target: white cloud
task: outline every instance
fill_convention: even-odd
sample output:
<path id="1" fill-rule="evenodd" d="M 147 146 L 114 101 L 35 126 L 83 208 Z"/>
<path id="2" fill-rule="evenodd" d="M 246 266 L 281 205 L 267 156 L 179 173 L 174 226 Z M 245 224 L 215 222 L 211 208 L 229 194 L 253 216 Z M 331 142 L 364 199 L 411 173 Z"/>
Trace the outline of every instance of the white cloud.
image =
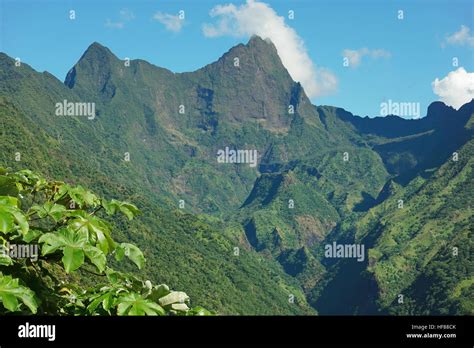
<path id="1" fill-rule="evenodd" d="M 247 0 L 246 4 L 237 7 L 233 4 L 215 6 L 210 12 L 210 16 L 217 19 L 214 24 L 203 24 L 203 34 L 208 37 L 228 36 L 241 37 L 257 35 L 265 39 L 270 39 L 277 49 L 279 56 L 292 78 L 302 84 L 307 94 L 311 98 L 332 93 L 337 89 L 337 77 L 327 69 L 318 67 L 314 64 L 309 56 L 303 40 L 298 35 L 295 30 L 285 23 L 284 17 L 278 15 L 268 4 L 253 0 Z"/>
<path id="2" fill-rule="evenodd" d="M 115 22 L 114 22 L 109 19 L 107 19 L 105 23 L 105 26 L 112 29 L 122 29 L 124 26 L 124 22 L 119 21 Z"/>
<path id="3" fill-rule="evenodd" d="M 125 8 L 121 10 L 120 9 L 119 14 L 120 20 L 114 21 L 107 19 L 105 23 L 105 26 L 112 29 L 122 29 L 125 27 L 125 23 L 130 21 L 134 19 L 135 15 L 129 10 Z"/>
<path id="4" fill-rule="evenodd" d="M 387 58 L 391 57 L 391 53 L 383 49 L 369 49 L 364 47 L 357 50 L 344 49 L 342 53 L 343 57 L 347 58 L 350 67 L 354 68 L 358 67 L 361 63 L 364 56 L 368 56 L 376 59 L 379 58 Z"/>
<path id="5" fill-rule="evenodd" d="M 173 32 L 179 32 L 182 28 L 184 20 L 179 17 L 178 15 L 174 15 L 160 12 L 158 12 L 154 14 L 153 19 L 154 19 L 158 21 L 165 26 L 166 29 Z"/>
<path id="6" fill-rule="evenodd" d="M 466 103 L 471 101 L 474 97 L 474 73 L 468 73 L 462 66 L 456 70 L 449 72 L 447 76 L 440 80 L 437 77 L 432 83 L 433 92 L 438 95 L 441 101 L 448 105 L 458 109 Z"/>
<path id="7" fill-rule="evenodd" d="M 125 8 L 121 10 L 120 11 L 119 13 L 121 18 L 125 21 L 130 21 L 136 18 L 133 12 L 126 8 Z"/>
<path id="8" fill-rule="evenodd" d="M 446 41 L 447 44 L 464 46 L 464 45 L 472 47 L 474 47 L 474 35 L 471 34 L 470 30 L 467 26 L 463 25 L 462 24 L 460 30 L 456 32 L 449 36 L 447 36 Z"/>

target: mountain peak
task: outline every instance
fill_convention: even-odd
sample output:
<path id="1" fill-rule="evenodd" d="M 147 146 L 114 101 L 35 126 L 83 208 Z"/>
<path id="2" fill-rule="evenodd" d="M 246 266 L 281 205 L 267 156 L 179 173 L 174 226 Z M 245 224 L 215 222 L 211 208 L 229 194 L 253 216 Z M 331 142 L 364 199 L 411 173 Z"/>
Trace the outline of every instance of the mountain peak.
<path id="1" fill-rule="evenodd" d="M 84 52 L 78 61 L 75 66 L 80 65 L 85 62 L 101 62 L 106 63 L 115 60 L 119 59 L 114 55 L 110 49 L 104 46 L 97 42 L 92 42 Z"/>
<path id="2" fill-rule="evenodd" d="M 251 47 L 257 47 L 261 46 L 263 47 L 272 48 L 276 50 L 276 48 L 271 40 L 268 38 L 263 39 L 263 38 L 257 35 L 252 35 L 248 42 L 246 46 Z"/>
<path id="3" fill-rule="evenodd" d="M 433 120 L 442 120 L 455 114 L 456 110 L 450 106 L 446 105 L 444 102 L 438 101 L 434 101 L 436 102 L 433 102 L 428 106 L 426 119 L 427 118 Z"/>
<path id="4" fill-rule="evenodd" d="M 433 102 L 428 106 L 427 115 L 436 114 L 446 112 L 450 112 L 454 111 L 454 109 L 443 102 L 439 101 L 434 101 L 436 102 Z"/>
<path id="5" fill-rule="evenodd" d="M 256 35 L 252 35 L 248 42 L 246 44 L 240 43 L 234 46 L 222 56 L 219 60 L 220 61 L 228 59 L 234 60 L 236 57 L 240 59 L 245 58 L 250 59 L 253 61 L 269 61 L 278 62 L 282 67 L 282 64 L 275 46 L 270 39 L 264 39 Z M 213 65 L 214 63 L 209 64 Z"/>
<path id="6" fill-rule="evenodd" d="M 81 59 L 88 56 L 110 56 L 115 57 L 115 55 L 106 47 L 97 42 L 93 42 L 86 50 L 82 56 Z"/>
<path id="7" fill-rule="evenodd" d="M 263 39 L 262 37 L 256 35 L 252 35 L 252 36 L 249 40 L 246 45 L 243 45 L 247 50 L 262 57 L 274 58 L 278 57 L 278 60 L 280 60 L 277 49 L 273 42 L 268 38 Z"/>
<path id="8" fill-rule="evenodd" d="M 274 44 L 269 40 L 253 35 L 246 44 L 241 43 L 233 47 L 223 55 L 215 62 L 210 64 L 199 70 L 198 74 L 204 73 L 210 89 L 217 91 L 215 100 L 221 100 L 221 95 L 226 95 L 226 100 L 223 108 L 234 111 L 228 116 L 240 123 L 253 119 L 261 123 L 264 128 L 286 132 L 293 118 L 293 114 L 288 114 L 288 105 L 292 104 L 296 110 L 300 104 L 310 104 L 302 90 L 301 86 L 294 82 L 281 60 Z M 229 98 L 230 94 L 236 97 Z"/>
<path id="9" fill-rule="evenodd" d="M 102 81 L 98 84 L 103 84 L 104 80 L 110 73 L 112 64 L 119 60 L 108 48 L 97 42 L 93 42 L 86 50 L 78 61 L 68 73 L 65 80 L 65 84 L 70 88 L 74 87 L 77 81 L 78 74 L 80 71 L 83 76 L 94 77 Z"/>

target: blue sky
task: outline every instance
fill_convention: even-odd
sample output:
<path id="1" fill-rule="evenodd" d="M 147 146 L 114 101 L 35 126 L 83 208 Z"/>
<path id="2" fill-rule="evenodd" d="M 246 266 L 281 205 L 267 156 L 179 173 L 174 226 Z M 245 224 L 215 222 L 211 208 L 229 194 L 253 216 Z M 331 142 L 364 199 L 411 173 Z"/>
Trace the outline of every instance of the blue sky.
<path id="1" fill-rule="evenodd" d="M 473 35 L 474 25 L 474 8 L 470 0 L 422 1 L 418 0 L 400 1 L 323 1 L 309 0 L 277 1 L 265 0 L 269 8 L 284 19 L 284 26 L 304 41 L 305 52 L 314 64 L 317 74 L 322 68 L 337 80 L 337 87 L 332 86 L 329 95 L 316 93 L 310 97 L 314 104 L 339 106 L 359 115 L 380 115 L 380 103 L 389 99 L 396 102 L 419 102 L 423 116 L 428 105 L 439 97 L 433 93 L 432 82 L 437 78 L 442 79 L 461 66 L 469 73 L 474 71 Z M 120 58 L 140 58 L 175 72 L 192 71 L 216 60 L 234 45 L 247 41 L 252 30 L 258 30 L 259 21 L 253 21 L 247 28 L 248 19 L 239 19 L 238 32 L 233 36 L 219 26 L 219 19 L 233 19 L 224 15 L 211 18 L 210 12 L 216 5 L 232 3 L 240 10 L 245 1 L 143 1 L 91 1 L 87 0 L 49 1 L 0 0 L 0 50 L 29 64 L 38 71 L 48 71 L 63 81 L 66 74 L 92 42 L 96 41 L 108 47 Z M 175 17 L 183 9 L 185 17 L 179 28 L 165 25 L 167 13 Z M 204 23 L 212 24 L 223 32 L 215 37 L 205 36 L 203 30 Z M 343 65 L 344 50 L 352 50 L 354 59 L 349 67 Z M 74 10 L 77 16 L 74 20 L 69 19 L 69 10 Z M 290 10 L 294 10 L 294 19 L 287 18 Z M 453 57 L 458 59 L 458 67 L 453 66 Z M 272 23 L 278 25 L 277 17 L 271 17 Z M 403 11 L 403 19 L 398 18 L 399 10 Z M 447 79 L 446 88 L 452 89 Z M 461 35 L 462 25 L 466 28 Z M 469 93 L 474 93 L 471 85 Z"/>

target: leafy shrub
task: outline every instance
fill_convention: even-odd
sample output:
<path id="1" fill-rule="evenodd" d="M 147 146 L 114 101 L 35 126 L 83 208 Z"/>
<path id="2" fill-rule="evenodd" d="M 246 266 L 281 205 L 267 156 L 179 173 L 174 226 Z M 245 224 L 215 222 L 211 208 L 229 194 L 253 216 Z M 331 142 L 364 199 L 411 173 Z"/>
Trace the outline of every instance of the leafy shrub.
<path id="1" fill-rule="evenodd" d="M 116 242 L 113 238 L 111 226 L 104 217 L 122 214 L 130 220 L 140 214 L 138 208 L 131 203 L 114 200 L 109 201 L 80 186 L 71 186 L 63 182 L 48 180 L 29 170 L 13 172 L 0 168 L 0 239 L 2 243 L 0 255 L 0 305 L 0 313 L 68 315 L 210 315 L 210 312 L 201 307 L 190 308 L 190 298 L 183 292 L 172 291 L 166 284 L 154 285 L 149 281 L 143 281 L 133 275 L 119 272 L 108 265 L 112 257 L 119 263 L 126 257 L 140 269 L 144 266 L 145 258 L 141 250 L 133 244 Z M 42 255 L 14 255 L 11 250 L 37 250 Z M 94 276 L 88 282 L 93 284 L 87 287 L 82 273 Z"/>

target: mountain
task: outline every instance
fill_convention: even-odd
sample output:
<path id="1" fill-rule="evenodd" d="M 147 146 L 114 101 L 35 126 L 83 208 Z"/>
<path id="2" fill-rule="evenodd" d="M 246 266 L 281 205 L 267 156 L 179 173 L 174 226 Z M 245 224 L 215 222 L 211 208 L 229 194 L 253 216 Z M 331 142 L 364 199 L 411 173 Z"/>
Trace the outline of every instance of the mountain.
<path id="1" fill-rule="evenodd" d="M 472 115 L 473 101 L 471 101 L 457 111 L 441 102 L 434 102 L 429 106 L 426 117 L 416 120 L 409 120 L 394 116 L 370 118 L 352 117 L 346 113 L 340 111 L 340 118 L 352 124 L 358 132 L 364 135 L 377 153 L 381 156 L 389 172 L 397 176 L 397 180 L 405 183 L 409 181 L 422 171 L 438 167 L 456 150 L 472 137 L 472 130 L 464 127 Z"/>
<path id="2" fill-rule="evenodd" d="M 186 288 L 191 297 L 208 308 L 224 314 L 312 314 L 437 313 L 435 307 L 448 292 L 456 298 L 446 306 L 448 313 L 469 313 L 472 276 L 453 262 L 445 261 L 450 239 L 468 240 L 466 226 L 472 226 L 471 211 L 466 209 L 472 184 L 471 150 L 474 100 L 457 111 L 439 102 L 430 105 L 426 117 L 416 120 L 405 120 L 396 116 L 361 118 L 337 107 L 312 105 L 300 84 L 292 80 L 272 43 L 255 36 L 248 43 L 234 46 L 217 61 L 193 72 L 175 73 L 140 60 L 122 61 L 106 47 L 94 42 L 68 73 L 63 84 L 49 73 L 38 73 L 26 64 L 16 67 L 10 57 L 0 53 L 0 120 L 2 128 L 0 165 L 41 170 L 50 177 L 83 184 L 106 196 L 134 201 L 145 213 L 142 219 L 127 226 L 117 226 L 120 239 L 133 241 L 141 247 L 155 270 L 146 275 L 150 278 Z M 332 243 L 364 243 L 368 254 L 364 261 L 328 259 L 324 253 L 325 246 Z M 94 104 L 95 116 L 56 116 L 57 104 L 64 101 Z M 441 291 L 435 287 L 438 267 L 457 269 Z M 241 150 L 243 164 L 219 161 L 218 154 Z M 402 291 L 411 300 L 410 309 L 393 306 L 395 298 Z M 425 226 L 435 226 L 437 238 L 426 238 Z M 445 214 L 440 216 L 429 203 L 434 197 Z M 406 210 L 396 209 L 398 199 L 403 199 Z M 243 155 L 257 153 L 256 164 Z M 428 305 L 423 298 L 428 294 L 434 299 Z M 452 161 L 453 152 L 459 152 L 459 161 Z M 459 195 L 461 186 L 466 188 L 466 194 Z M 419 254 L 413 255 L 415 245 Z"/>
<path id="3" fill-rule="evenodd" d="M 145 105 L 131 104 L 125 109 L 119 98 L 120 90 L 116 93 L 111 107 L 118 112 L 104 113 L 108 89 L 91 100 L 96 101 L 96 118 L 59 116 L 55 115 L 55 105 L 66 100 L 73 102 L 87 100 L 48 73 L 37 73 L 26 64 L 16 67 L 13 59 L 3 54 L 0 58 L 0 112 L 2 125 L 1 148 L 1 164 L 15 169 L 30 168 L 39 170 L 52 178 L 60 178 L 72 183 L 81 184 L 108 197 L 133 201 L 145 212 L 143 217 L 125 226 L 116 224 L 117 239 L 123 241 L 131 240 L 143 249 L 148 261 L 148 277 L 156 282 L 167 282 L 187 291 L 197 302 L 222 314 L 310 314 L 316 312 L 308 306 L 297 282 L 281 270 L 278 263 L 263 257 L 235 239 L 218 232 L 220 226 L 207 216 L 192 215 L 180 210 L 176 195 L 163 189 L 175 175 L 172 171 L 180 168 L 193 155 L 186 143 L 178 142 L 175 135 L 160 128 L 151 137 L 146 119 L 149 115 Z M 86 60 L 98 45 L 93 45 L 82 58 Z M 130 152 L 130 162 L 125 161 L 124 152 Z M 295 304 L 287 302 L 290 294 L 295 298 Z M 235 247 L 240 247 L 239 255 L 235 256 Z M 100 47 L 104 54 L 109 50 Z M 21 159 L 16 161 L 18 152 Z"/>
<path id="4" fill-rule="evenodd" d="M 368 229 L 368 239 L 374 239 L 373 233 L 381 234 L 369 252 L 369 271 L 373 273 L 379 285 L 381 295 L 379 301 L 382 306 L 390 306 L 391 311 L 407 314 L 419 313 L 419 310 L 403 308 L 411 305 L 422 308 L 422 313 L 449 314 L 455 307 L 457 312 L 466 313 L 472 312 L 472 305 L 466 306 L 445 302 L 456 302 L 461 296 L 467 304 L 473 293 L 472 282 L 472 242 L 473 210 L 468 204 L 474 192 L 473 178 L 474 162 L 474 141 L 470 140 L 458 150 L 457 156 L 449 159 L 426 180 L 420 177 L 413 181 L 403 190 L 388 199 L 378 207 L 373 209 L 371 220 L 368 224 L 361 224 L 357 234 L 357 238 L 362 238 Z M 395 300 L 397 295 L 406 293 L 408 299 L 414 302 L 399 306 Z M 436 303 L 434 296 L 428 303 L 425 299 L 436 292 L 437 299 L 442 299 L 443 303 Z M 434 278 L 444 277 L 442 282 L 434 282 Z M 423 288 L 427 287 L 426 282 L 431 283 L 423 294 Z M 373 227 L 376 215 L 380 217 Z M 399 201 L 403 201 L 403 207 L 399 208 Z M 383 216 L 379 215 L 383 209 Z M 464 295 L 459 293 L 465 290 Z"/>

